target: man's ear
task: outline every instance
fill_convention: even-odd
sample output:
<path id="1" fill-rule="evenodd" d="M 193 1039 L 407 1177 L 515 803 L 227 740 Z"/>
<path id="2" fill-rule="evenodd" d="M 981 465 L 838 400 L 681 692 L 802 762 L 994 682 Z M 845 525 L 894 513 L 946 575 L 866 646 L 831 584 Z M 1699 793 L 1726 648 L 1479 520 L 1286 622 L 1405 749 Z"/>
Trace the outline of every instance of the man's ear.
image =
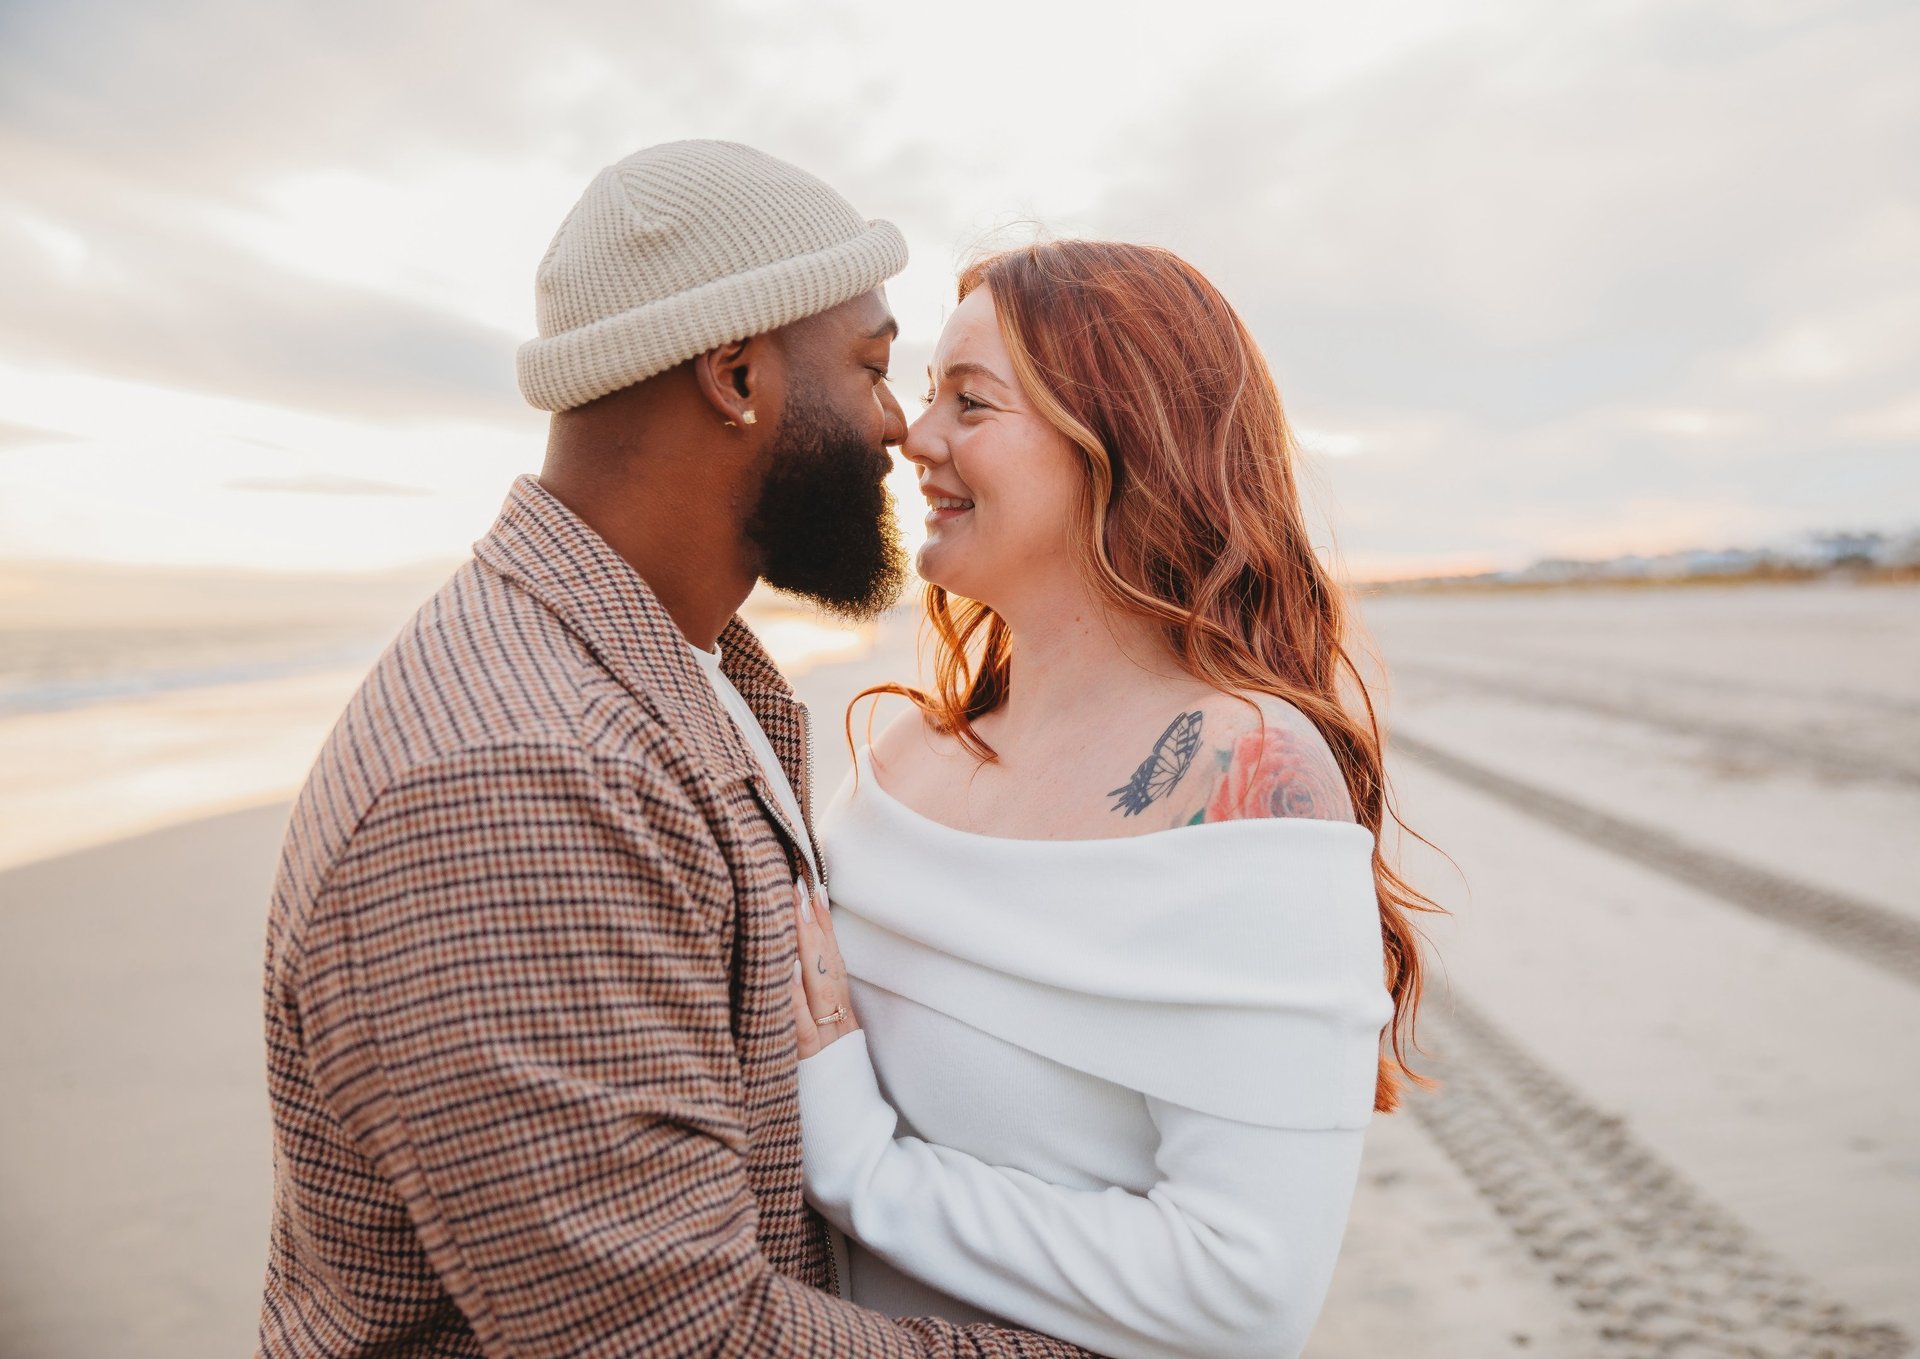
<path id="1" fill-rule="evenodd" d="M 768 348 L 759 336 L 726 344 L 699 356 L 693 361 L 697 387 L 719 421 L 737 426 L 757 423 L 760 413 L 755 411 L 755 400 L 764 384 Z"/>

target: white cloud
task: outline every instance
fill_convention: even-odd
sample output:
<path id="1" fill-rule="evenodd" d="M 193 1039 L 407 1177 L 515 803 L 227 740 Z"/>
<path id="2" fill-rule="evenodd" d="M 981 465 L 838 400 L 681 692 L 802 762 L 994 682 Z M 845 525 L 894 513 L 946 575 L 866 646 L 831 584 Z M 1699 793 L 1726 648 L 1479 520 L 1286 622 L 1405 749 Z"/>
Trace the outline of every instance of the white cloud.
<path id="1" fill-rule="evenodd" d="M 1723 439 L 1744 433 L 1754 428 L 1751 416 L 1744 412 L 1695 408 L 1662 408 L 1635 413 L 1628 411 L 1627 428 L 1641 432 L 1686 439 Z"/>
<path id="2" fill-rule="evenodd" d="M 326 532 L 259 533 L 265 503 L 295 499 L 337 533 L 373 497 L 251 497 L 224 489 L 229 480 L 362 476 L 422 486 L 433 496 L 387 498 L 395 541 L 458 552 L 510 466 L 537 460 L 540 424 L 512 392 L 511 348 L 531 327 L 531 270 L 554 225 L 595 168 L 643 144 L 692 134 L 737 137 L 799 162 L 907 231 L 914 259 L 888 292 L 905 329 L 894 372 L 910 394 L 951 300 L 953 263 L 998 225 L 1027 216 L 1063 231 L 1156 240 L 1180 250 L 1217 280 L 1267 346 L 1350 561 L 1516 560 L 1655 526 L 1863 520 L 1920 500 L 1912 406 L 1920 363 L 1920 188 L 1909 152 L 1920 115 L 1905 55 L 1920 45 L 1920 16 L 1907 4 L 1596 0 L 1546 7 L 1509 0 L 1362 0 L 1336 7 L 1116 2 L 1091 23 L 1079 4 L 986 0 L 962 10 L 729 0 L 698 6 L 583 0 L 359 0 L 290 9 L 225 0 L 41 0 L 0 7 L 0 290 L 0 397 L 63 372 L 88 374 L 110 415 L 30 400 L 7 418 L 79 435 L 92 480 L 37 484 L 36 523 L 0 513 L 0 553 L 57 539 L 117 553 L 181 550 L 140 517 L 148 463 L 191 467 L 196 552 L 324 562 Z M 168 388 L 202 393 L 138 428 L 99 428 Z M 1 434 L 0 495 L 11 500 L 37 448 Z M 125 512 L 103 510 L 102 478 L 127 490 Z M 488 451 L 448 459 L 450 438 Z"/>
<path id="3" fill-rule="evenodd" d="M 1845 435 L 1862 439 L 1903 443 L 1920 457 L 1920 393 L 1881 406 L 1847 415 L 1838 423 L 1838 431 Z"/>
<path id="4" fill-rule="evenodd" d="M 0 407 L 36 426 L 63 426 L 69 437 L 17 447 L 0 460 L 0 558 L 78 559 L 185 566 L 239 565 L 280 570 L 372 570 L 457 557 L 489 526 L 514 475 L 539 468 L 541 421 L 534 412 L 506 426 L 455 420 L 396 425 L 117 379 L 0 363 Z M 366 494 L 377 485 L 418 494 Z M 303 490 L 308 494 L 260 494 L 263 484 L 282 491 Z"/>
<path id="5" fill-rule="evenodd" d="M 284 269 L 222 241 L 191 201 L 69 178 L 46 196 L 59 203 L 52 224 L 84 245 L 72 268 L 49 271 L 36 256 L 34 229 L 0 216 L 0 289 L 8 298 L 0 317 L 0 357 L 69 366 L 202 390 L 395 418 L 508 412 L 518 408 L 510 374 L 515 335 L 393 291 Z"/>
<path id="6" fill-rule="evenodd" d="M 1303 450 L 1310 455 L 1335 458 L 1351 457 L 1366 451 L 1373 444 L 1366 434 L 1351 430 L 1310 429 L 1295 427 L 1296 438 Z"/>

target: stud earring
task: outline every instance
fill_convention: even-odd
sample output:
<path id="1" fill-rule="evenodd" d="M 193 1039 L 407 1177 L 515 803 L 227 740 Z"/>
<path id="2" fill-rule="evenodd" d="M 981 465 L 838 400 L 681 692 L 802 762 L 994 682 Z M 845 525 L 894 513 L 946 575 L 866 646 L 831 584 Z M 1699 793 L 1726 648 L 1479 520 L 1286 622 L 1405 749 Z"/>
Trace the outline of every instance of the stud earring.
<path id="1" fill-rule="evenodd" d="M 740 420 L 743 425 L 752 425 L 756 423 L 756 417 L 755 412 L 750 408 L 746 408 L 741 414 Z"/>

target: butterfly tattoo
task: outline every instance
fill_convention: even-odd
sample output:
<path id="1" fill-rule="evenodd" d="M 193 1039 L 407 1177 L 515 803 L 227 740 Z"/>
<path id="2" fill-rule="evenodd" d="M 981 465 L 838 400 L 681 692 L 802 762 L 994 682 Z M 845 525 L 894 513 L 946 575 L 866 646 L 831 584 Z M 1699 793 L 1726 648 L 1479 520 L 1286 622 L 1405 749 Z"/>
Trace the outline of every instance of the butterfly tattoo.
<path id="1" fill-rule="evenodd" d="M 1108 793 L 1117 799 L 1111 809 L 1129 816 L 1137 814 L 1172 790 L 1188 770 L 1201 744 L 1202 714 L 1196 710 L 1177 716 L 1156 742 L 1150 755 L 1140 764 L 1127 784 Z"/>

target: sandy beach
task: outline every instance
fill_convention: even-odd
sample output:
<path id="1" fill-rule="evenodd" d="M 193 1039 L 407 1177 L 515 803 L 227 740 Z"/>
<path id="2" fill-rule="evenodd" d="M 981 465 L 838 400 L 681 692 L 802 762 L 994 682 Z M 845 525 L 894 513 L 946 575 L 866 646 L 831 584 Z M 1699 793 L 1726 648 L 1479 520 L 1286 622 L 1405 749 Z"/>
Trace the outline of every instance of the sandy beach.
<path id="1" fill-rule="evenodd" d="M 1445 1084 L 1374 1123 L 1341 1265 L 1309 1354 L 1318 1359 L 1406 1356 L 1894 1356 L 1920 1335 L 1920 1109 L 1905 1038 L 1920 999 L 1920 588 L 1820 586 L 1370 596 L 1364 611 L 1391 673 L 1392 768 L 1404 820 L 1452 859 L 1407 840 L 1411 874 L 1451 912 L 1426 923 L 1434 952 L 1420 1066 Z M 28 698 L 0 717 L 0 1079 L 0 1354 L 12 1359 L 202 1356 L 250 1349 L 271 1188 L 259 1021 L 259 944 L 268 885 L 287 799 L 363 665 L 320 654 L 292 673 L 232 674 L 232 648 L 191 659 L 218 679 L 94 697 Z M 836 641 L 772 614 L 816 718 L 822 796 L 846 771 L 840 714 L 857 688 L 910 672 L 913 618 Z M 111 663 L 52 679 L 98 687 Z M 372 646 L 349 628 L 328 644 Z"/>

